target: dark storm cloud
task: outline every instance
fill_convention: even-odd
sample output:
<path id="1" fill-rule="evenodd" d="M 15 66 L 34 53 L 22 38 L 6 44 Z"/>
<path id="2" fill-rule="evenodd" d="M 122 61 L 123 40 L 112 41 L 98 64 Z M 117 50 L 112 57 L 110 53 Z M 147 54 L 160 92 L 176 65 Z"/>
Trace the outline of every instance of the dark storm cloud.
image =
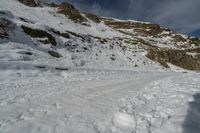
<path id="1" fill-rule="evenodd" d="M 91 12 L 98 14 L 98 15 L 114 17 L 124 19 L 132 19 L 144 21 L 148 21 L 158 23 L 164 26 L 170 27 L 176 31 L 184 33 L 190 33 L 194 31 L 196 31 L 200 29 L 200 0 L 53 0 L 56 1 L 67 1 L 72 3 L 78 8 L 82 11 Z"/>

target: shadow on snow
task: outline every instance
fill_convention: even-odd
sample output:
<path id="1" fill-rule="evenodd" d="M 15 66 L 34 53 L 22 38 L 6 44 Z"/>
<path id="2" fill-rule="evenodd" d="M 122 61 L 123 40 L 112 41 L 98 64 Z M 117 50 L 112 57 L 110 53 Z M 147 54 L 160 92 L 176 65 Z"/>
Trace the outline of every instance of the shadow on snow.
<path id="1" fill-rule="evenodd" d="M 183 126 L 182 124 L 183 128 L 183 133 L 200 133 L 200 93 L 198 94 L 196 94 L 193 96 L 194 100 L 195 101 L 189 102 L 189 107 L 188 112 L 184 121 Z"/>

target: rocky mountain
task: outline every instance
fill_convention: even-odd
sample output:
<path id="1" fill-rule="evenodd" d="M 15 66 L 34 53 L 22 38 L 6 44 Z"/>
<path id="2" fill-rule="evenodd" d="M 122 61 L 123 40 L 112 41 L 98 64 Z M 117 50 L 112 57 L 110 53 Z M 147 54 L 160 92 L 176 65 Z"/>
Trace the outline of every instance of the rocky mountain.
<path id="1" fill-rule="evenodd" d="M 20 69 L 57 69 L 61 70 L 71 68 L 82 68 L 105 69 L 129 69 L 149 71 L 154 70 L 165 70 L 175 66 L 190 70 L 200 70 L 200 39 L 180 34 L 179 34 L 169 29 L 156 24 L 131 20 L 122 20 L 98 16 L 91 13 L 81 13 L 72 5 L 68 3 L 54 4 L 56 3 L 46 3 L 35 0 L 1 0 L 0 7 L 0 55 L 1 67 L 5 66 Z"/>

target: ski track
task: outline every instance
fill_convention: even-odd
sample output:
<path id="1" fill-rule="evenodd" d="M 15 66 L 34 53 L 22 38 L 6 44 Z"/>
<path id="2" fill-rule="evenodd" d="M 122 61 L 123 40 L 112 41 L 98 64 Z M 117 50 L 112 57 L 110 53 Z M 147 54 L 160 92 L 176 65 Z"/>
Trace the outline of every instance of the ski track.
<path id="1" fill-rule="evenodd" d="M 187 104 L 191 98 L 192 95 L 199 92 L 198 75 L 174 73 L 162 73 L 154 74 L 150 73 L 134 74 L 130 74 L 121 72 L 117 76 L 117 72 L 112 76 L 108 76 L 110 72 L 104 73 L 86 73 L 84 74 L 76 75 L 70 80 L 67 78 L 58 78 L 37 79 L 29 77 L 28 79 L 19 78 L 18 82 L 8 83 L 10 82 L 1 83 L 0 92 L 0 133 L 7 133 L 56 133 L 107 133 L 159 133 L 163 131 L 168 131 L 167 128 L 169 125 L 173 127 L 174 123 L 177 123 L 176 117 L 182 116 L 183 120 L 187 112 Z M 181 128 L 175 128 L 169 132 L 181 132 Z M 185 110 L 175 116 L 176 112 L 180 111 L 184 107 Z M 189 87 L 189 89 L 183 89 Z"/>

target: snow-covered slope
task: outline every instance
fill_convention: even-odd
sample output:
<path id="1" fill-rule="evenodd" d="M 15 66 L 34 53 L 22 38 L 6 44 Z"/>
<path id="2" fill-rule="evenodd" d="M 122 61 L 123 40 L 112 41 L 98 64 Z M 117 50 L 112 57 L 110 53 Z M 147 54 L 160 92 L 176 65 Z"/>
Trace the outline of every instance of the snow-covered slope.
<path id="1" fill-rule="evenodd" d="M 158 63 L 151 60 L 151 59 L 155 60 L 152 55 L 150 60 L 147 55 L 149 48 L 154 48 L 154 47 L 178 49 L 187 48 L 197 48 L 199 44 L 193 44 L 187 36 L 179 35 L 167 29 L 154 24 L 134 21 L 125 21 L 113 19 L 96 17 L 101 21 L 97 23 L 86 17 L 85 22 L 74 22 L 68 15 L 58 12 L 61 6 L 57 5 L 56 6 L 46 5 L 34 7 L 30 7 L 21 3 L 17 0 L 2 0 L 0 5 L 1 13 L 1 21 L 7 21 L 11 24 L 7 26 L 8 33 L 7 37 L 2 36 L 1 43 L 2 51 L 8 51 L 9 56 L 1 55 L 1 61 L 14 61 L 24 64 L 33 64 L 52 67 L 60 66 L 65 67 L 82 67 L 100 69 L 125 69 L 155 70 L 164 68 Z M 62 58 L 55 59 L 52 55 L 50 51 L 54 51 L 53 55 L 57 54 Z M 85 14 L 79 14 L 83 17 L 88 16 Z M 63 10 L 68 9 L 65 5 Z M 174 41 L 174 35 L 176 38 L 177 42 Z M 9 46 L 2 44 L 10 44 Z M 185 39 L 185 42 L 181 41 Z M 178 47 L 182 45 L 182 48 Z M 198 57 L 198 55 L 194 57 Z"/>
<path id="2" fill-rule="evenodd" d="M 67 3 L 63 3 L 59 5 L 39 2 L 35 0 L 1 0 L 0 3 L 0 133 L 7 133 L 116 133 L 191 133 L 199 133 L 200 110 L 199 109 L 199 85 L 200 77 L 198 72 L 200 69 L 200 39 L 189 37 L 185 35 L 178 34 L 168 29 L 155 24 L 130 20 L 120 20 L 112 18 L 107 18 L 88 13 L 80 13 L 74 6 Z"/>
<path id="3" fill-rule="evenodd" d="M 9 50 L 9 48 L 5 46 L 5 50 L 9 51 L 11 56 L 13 54 L 18 56 L 8 59 L 13 61 L 24 60 L 23 64 L 24 63 L 33 63 L 37 62 L 38 65 L 51 66 L 73 67 L 75 66 L 80 67 L 80 66 L 109 69 L 111 67 L 121 69 L 119 68 L 128 67 L 132 68 L 136 65 L 143 65 L 143 63 L 146 59 L 143 54 L 145 51 L 136 54 L 137 64 L 130 61 L 135 55 L 132 54 L 132 51 L 124 50 L 119 45 L 127 45 L 121 42 L 119 44 L 119 38 L 126 36 L 110 28 L 102 23 L 95 23 L 91 21 L 87 22 L 90 26 L 86 26 L 78 23 L 74 23 L 74 22 L 63 15 L 56 13 L 56 9 L 51 7 L 29 7 L 22 4 L 14 0 L 11 1 L 3 0 L 0 5 L 3 13 L 7 13 L 4 16 L 10 20 L 16 25 L 16 29 L 10 35 L 9 39 L 3 39 L 1 44 L 6 44 L 9 42 L 9 47 L 16 50 Z M 47 32 L 53 35 L 56 41 L 56 46 L 47 43 L 46 45 L 41 42 L 46 37 L 42 38 L 36 37 L 37 38 L 32 38 L 24 33 L 23 29 L 21 27 L 22 25 L 34 29 L 39 29 Z M 63 58 L 56 59 L 48 54 L 49 50 L 55 51 L 61 54 Z M 69 37 L 64 37 L 57 34 L 58 32 L 67 34 Z M 22 54 L 24 51 L 31 52 L 31 55 Z M 2 57 L 2 60 L 6 61 L 8 57 Z M 21 50 L 17 50 L 19 46 L 20 44 Z M 138 47 L 138 45 L 130 47 Z"/>

